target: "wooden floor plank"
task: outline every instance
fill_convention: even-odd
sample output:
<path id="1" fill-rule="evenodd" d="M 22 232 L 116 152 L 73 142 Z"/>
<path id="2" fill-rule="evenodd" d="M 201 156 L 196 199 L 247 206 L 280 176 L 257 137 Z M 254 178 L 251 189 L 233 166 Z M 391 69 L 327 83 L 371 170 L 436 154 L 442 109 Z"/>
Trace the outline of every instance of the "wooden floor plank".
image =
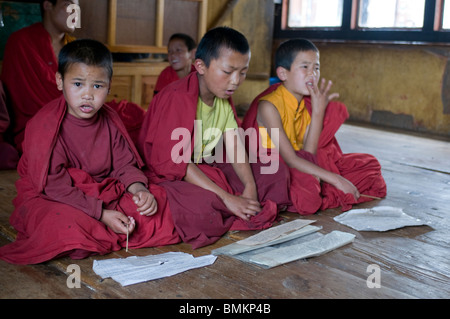
<path id="1" fill-rule="evenodd" d="M 0 268 L 1 272 L 0 279 L 0 299 L 8 298 L 13 299 L 19 298 L 22 299 L 50 299 L 85 298 L 92 298 L 94 292 L 83 284 L 80 288 L 68 288 L 67 283 L 67 276 L 58 269 L 45 264 L 33 265 L 12 265 L 0 260 Z M 0 236 L 0 245 L 4 245 L 8 242 L 4 237 Z"/>
<path id="2" fill-rule="evenodd" d="M 94 259 L 123 258 L 133 255 L 142 256 L 173 251 L 190 253 L 196 257 L 210 254 L 212 250 L 252 235 L 256 231 L 240 232 L 229 232 L 213 245 L 194 250 L 187 244 L 116 252 L 103 256 L 95 256 L 82 260 L 63 258 L 38 265 L 22 266 L 10 265 L 0 260 L 0 298 L 147 298 L 170 299 L 215 298 L 225 299 L 316 298 L 450 298 L 450 213 L 447 205 L 450 201 L 450 142 L 442 141 L 345 124 L 336 135 L 344 152 L 356 152 L 374 154 L 383 166 L 383 174 L 388 186 L 388 194 L 386 198 L 358 205 L 357 208 L 368 208 L 382 205 L 400 207 L 408 214 L 429 222 L 427 226 L 403 228 L 386 232 L 359 232 L 336 222 L 332 219 L 341 213 L 340 208 L 322 211 L 312 216 L 302 217 L 296 214 L 284 212 L 280 216 L 282 222 L 300 218 L 315 219 L 314 225 L 322 227 L 322 234 L 337 230 L 356 234 L 355 242 L 321 256 L 292 262 L 269 270 L 225 256 L 219 256 L 213 265 L 188 271 L 177 275 L 144 283 L 123 287 L 112 279 L 102 279 L 93 272 L 92 266 Z M 18 177 L 16 171 L 0 171 L 0 246 L 14 238 L 15 232 L 9 224 L 9 217 L 13 209 L 12 200 L 16 196 L 14 184 Z M 81 268 L 82 289 L 67 288 L 68 268 L 72 263 Z M 369 288 L 366 283 L 370 274 L 367 270 L 368 265 L 377 265 L 380 269 L 381 288 Z"/>
<path id="3" fill-rule="evenodd" d="M 342 125 L 336 136 L 344 153 L 356 152 L 360 153 L 366 151 L 376 157 L 405 165 L 414 166 L 435 171 L 450 173 L 450 167 L 448 160 L 450 153 L 449 141 L 432 139 L 405 133 L 395 133 L 379 128 L 370 128 L 362 126 L 348 125 Z"/>
<path id="4" fill-rule="evenodd" d="M 15 237 L 15 230 L 11 227 L 9 223 L 9 219 L 10 215 L 14 208 L 12 201 L 12 199 L 16 197 L 17 194 L 15 186 L 15 183 L 19 176 L 15 170 L 0 170 L 0 234 L 9 239 L 9 240 L 13 240 Z"/>

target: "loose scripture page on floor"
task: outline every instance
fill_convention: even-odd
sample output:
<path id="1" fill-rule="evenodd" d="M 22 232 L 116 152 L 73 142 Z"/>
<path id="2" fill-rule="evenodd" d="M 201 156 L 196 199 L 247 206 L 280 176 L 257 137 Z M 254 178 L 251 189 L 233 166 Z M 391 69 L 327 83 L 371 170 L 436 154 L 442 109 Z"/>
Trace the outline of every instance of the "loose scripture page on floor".
<path id="1" fill-rule="evenodd" d="M 93 269 L 95 273 L 105 279 L 109 277 L 118 282 L 123 286 L 129 285 L 170 276 L 192 269 L 207 266 L 213 264 L 217 257 L 212 255 L 202 256 L 196 258 L 189 254 L 181 252 L 170 252 L 162 254 L 145 256 L 140 257 L 136 256 L 132 256 L 127 258 L 120 258 L 101 260 L 94 260 Z"/>

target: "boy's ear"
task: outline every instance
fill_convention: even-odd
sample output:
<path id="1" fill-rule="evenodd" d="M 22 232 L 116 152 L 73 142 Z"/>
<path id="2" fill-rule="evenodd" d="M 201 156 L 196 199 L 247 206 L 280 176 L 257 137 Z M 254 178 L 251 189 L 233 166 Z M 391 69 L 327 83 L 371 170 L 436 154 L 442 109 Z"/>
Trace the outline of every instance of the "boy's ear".
<path id="1" fill-rule="evenodd" d="M 63 79 L 61 73 L 58 72 L 55 74 L 56 82 L 58 90 L 62 91 L 63 89 Z"/>
<path id="2" fill-rule="evenodd" d="M 43 9 L 46 11 L 51 10 L 53 8 L 53 4 L 49 1 L 43 1 Z"/>
<path id="3" fill-rule="evenodd" d="M 285 81 L 287 77 L 287 70 L 283 67 L 279 66 L 281 67 L 277 67 L 276 72 L 278 77 L 281 81 Z"/>
<path id="4" fill-rule="evenodd" d="M 194 66 L 198 73 L 202 75 L 204 74 L 207 68 L 203 60 L 199 59 L 196 59 L 194 62 Z"/>

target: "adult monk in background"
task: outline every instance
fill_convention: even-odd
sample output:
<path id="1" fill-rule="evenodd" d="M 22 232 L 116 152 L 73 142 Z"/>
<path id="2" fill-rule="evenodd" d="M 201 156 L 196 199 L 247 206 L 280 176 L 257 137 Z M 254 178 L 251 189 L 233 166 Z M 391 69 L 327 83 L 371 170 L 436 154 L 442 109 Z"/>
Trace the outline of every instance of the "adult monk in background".
<path id="1" fill-rule="evenodd" d="M 70 14 L 66 11 L 69 4 L 78 4 L 78 0 L 47 0 L 41 2 L 42 21 L 19 30 L 10 35 L 5 47 L 2 74 L 2 80 L 10 101 L 13 114 L 13 120 L 12 124 L 14 137 L 14 142 L 17 149 L 22 153 L 22 143 L 24 136 L 24 130 L 27 122 L 40 109 L 49 102 L 60 96 L 62 92 L 57 89 L 55 77 L 58 65 L 57 58 L 60 50 L 65 44 L 74 40 L 70 35 L 76 29 L 72 23 L 68 25 L 67 20 Z"/>

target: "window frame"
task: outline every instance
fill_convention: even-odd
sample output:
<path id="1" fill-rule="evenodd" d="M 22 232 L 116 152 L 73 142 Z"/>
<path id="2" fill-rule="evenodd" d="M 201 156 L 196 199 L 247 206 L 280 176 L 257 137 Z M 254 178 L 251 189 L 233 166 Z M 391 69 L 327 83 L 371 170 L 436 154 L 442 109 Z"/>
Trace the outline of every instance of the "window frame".
<path id="1" fill-rule="evenodd" d="M 274 38 L 296 38 L 300 37 L 325 42 L 364 42 L 403 43 L 426 44 L 430 43 L 446 45 L 450 45 L 450 29 L 442 30 L 443 0 L 425 0 L 424 23 L 422 28 L 414 29 L 406 29 L 380 28 L 374 29 L 357 27 L 358 15 L 358 0 L 344 0 L 342 23 L 341 27 L 335 28 L 287 28 L 287 14 L 288 0 L 284 0 L 276 5 L 275 15 Z"/>

